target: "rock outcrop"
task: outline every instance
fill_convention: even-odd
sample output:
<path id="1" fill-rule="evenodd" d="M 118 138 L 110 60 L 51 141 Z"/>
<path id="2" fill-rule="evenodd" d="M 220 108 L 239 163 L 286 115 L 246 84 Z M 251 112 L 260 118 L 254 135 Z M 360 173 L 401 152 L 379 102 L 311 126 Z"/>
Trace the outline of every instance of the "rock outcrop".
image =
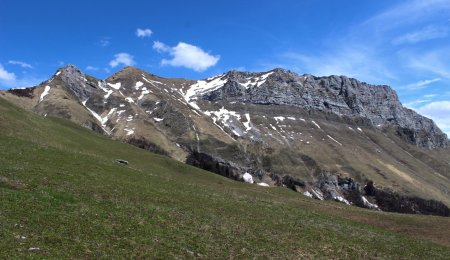
<path id="1" fill-rule="evenodd" d="M 394 126 L 398 128 L 399 133 L 406 136 L 408 141 L 420 147 L 431 148 L 446 148 L 449 144 L 447 136 L 440 130 L 432 120 L 418 114 L 412 110 L 403 107 L 395 91 L 388 86 L 376 86 L 343 76 L 316 77 L 308 74 L 300 75 L 281 69 L 276 69 L 266 73 L 249 73 L 232 71 L 220 77 L 225 82 L 223 86 L 210 92 L 204 94 L 199 98 L 210 101 L 245 102 L 254 104 L 271 105 L 281 105 L 294 106 L 309 110 L 316 110 L 333 113 L 340 116 L 345 116 L 353 118 L 363 118 L 374 127 Z"/>

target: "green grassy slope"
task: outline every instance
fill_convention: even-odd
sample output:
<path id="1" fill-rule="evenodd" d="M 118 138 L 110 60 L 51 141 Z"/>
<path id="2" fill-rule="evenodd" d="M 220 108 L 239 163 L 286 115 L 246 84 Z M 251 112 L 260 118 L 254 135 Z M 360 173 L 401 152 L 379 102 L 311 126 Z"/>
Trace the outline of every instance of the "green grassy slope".
<path id="1" fill-rule="evenodd" d="M 0 98 L 0 258 L 172 258 L 176 257 L 217 258 L 300 258 L 304 257 L 375 258 L 447 258 L 450 254 L 450 218 L 404 215 L 369 211 L 332 202 L 320 202 L 283 188 L 266 188 L 232 181 L 219 176 L 106 138 L 61 119 L 40 117 L 13 106 Z M 122 166 L 112 162 L 118 158 L 129 160 L 129 166 Z"/>

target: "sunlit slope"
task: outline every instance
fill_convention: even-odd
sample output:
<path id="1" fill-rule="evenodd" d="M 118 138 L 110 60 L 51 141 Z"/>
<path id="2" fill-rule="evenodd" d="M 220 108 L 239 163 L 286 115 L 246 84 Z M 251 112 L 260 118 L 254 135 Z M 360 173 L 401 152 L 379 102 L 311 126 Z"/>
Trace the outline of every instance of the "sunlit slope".
<path id="1" fill-rule="evenodd" d="M 391 214 L 365 210 L 332 202 L 320 202 L 283 188 L 266 188 L 233 181 L 101 136 L 61 119 L 41 117 L 18 108 L 0 99 L 0 258 L 22 258 L 28 256 L 44 258 L 137 258 L 172 258 L 176 257 L 221 258 L 262 258 L 266 257 L 289 258 L 313 257 L 370 258 L 446 258 L 450 253 L 450 218 Z M 119 158 L 130 161 L 128 166 L 116 164 L 114 160 Z"/>

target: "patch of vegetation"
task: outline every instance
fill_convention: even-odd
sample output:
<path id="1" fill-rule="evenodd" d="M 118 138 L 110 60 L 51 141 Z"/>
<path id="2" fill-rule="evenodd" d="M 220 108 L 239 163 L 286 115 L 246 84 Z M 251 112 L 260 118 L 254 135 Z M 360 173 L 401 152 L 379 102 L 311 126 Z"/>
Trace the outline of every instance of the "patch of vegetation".
<path id="1" fill-rule="evenodd" d="M 234 181 L 105 137 L 61 119 L 40 117 L 15 107 L 0 98 L 0 258 L 207 258 L 240 258 L 279 258 L 286 259 L 309 258 L 373 258 L 446 259 L 450 254 L 450 218 L 403 215 L 369 211 L 333 202 L 322 202 L 310 199 L 284 188 L 266 188 Z M 128 160 L 128 166 L 113 163 L 118 158 Z"/>

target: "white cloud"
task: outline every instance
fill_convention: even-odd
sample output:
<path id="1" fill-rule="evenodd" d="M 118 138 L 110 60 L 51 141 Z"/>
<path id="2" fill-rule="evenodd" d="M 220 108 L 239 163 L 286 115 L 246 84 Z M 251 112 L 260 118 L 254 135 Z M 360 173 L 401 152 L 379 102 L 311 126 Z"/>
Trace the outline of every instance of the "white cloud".
<path id="1" fill-rule="evenodd" d="M 38 84 L 44 80 L 44 79 L 39 77 L 29 76 L 26 75 L 23 77 L 18 78 L 14 73 L 10 72 L 8 72 L 0 63 L 0 89 L 5 88 L 29 87 L 30 87 Z"/>
<path id="2" fill-rule="evenodd" d="M 87 65 L 86 70 L 92 71 L 96 71 L 100 69 L 97 67 L 92 66 L 88 66 Z"/>
<path id="3" fill-rule="evenodd" d="M 159 41 L 154 41 L 153 45 L 153 49 L 160 53 L 165 52 L 170 52 L 171 48 L 163 43 Z"/>
<path id="4" fill-rule="evenodd" d="M 361 23 L 350 27 L 346 33 L 334 34 L 330 38 L 325 38 L 323 42 L 319 42 L 315 52 L 309 53 L 298 50 L 281 53 L 275 62 L 269 62 L 302 73 L 306 72 L 317 75 L 328 75 L 335 74 L 353 77 L 374 84 L 407 85 L 404 81 L 416 76 L 424 78 L 450 78 L 450 48 L 437 50 L 435 45 L 420 51 L 414 49 L 401 49 L 403 43 L 412 43 L 444 37 L 450 34 L 450 30 L 443 27 L 427 25 L 448 14 L 450 9 L 450 0 L 414 0 L 402 2 L 396 5 L 392 5 L 386 10 L 374 15 Z M 434 82 L 417 82 L 421 84 L 412 87 L 423 87 Z M 394 41 L 397 45 L 391 45 Z"/>
<path id="5" fill-rule="evenodd" d="M 153 34 L 152 30 L 148 29 L 149 28 L 145 29 L 141 29 L 139 27 L 136 31 L 136 36 L 142 38 L 149 37 Z"/>
<path id="6" fill-rule="evenodd" d="M 450 63 L 447 61 L 450 60 L 450 48 L 443 48 L 441 49 L 435 49 L 418 52 L 406 51 L 400 52 L 400 58 L 406 62 L 406 66 L 412 69 L 417 70 L 423 72 L 430 72 L 435 75 L 444 78 L 450 79 Z"/>
<path id="7" fill-rule="evenodd" d="M 450 101 L 435 101 L 422 106 L 415 109 L 417 112 L 434 120 L 439 127 L 449 136 L 450 136 Z"/>
<path id="8" fill-rule="evenodd" d="M 121 64 L 125 66 L 132 66 L 136 64 L 133 56 L 127 53 L 119 53 L 114 55 L 114 59 L 110 61 L 109 65 L 113 68 L 114 68 L 120 65 Z"/>
<path id="9" fill-rule="evenodd" d="M 386 84 L 386 79 L 394 79 L 395 77 L 385 66 L 377 55 L 375 50 L 369 47 L 363 47 L 356 44 L 352 45 L 348 44 L 343 46 L 338 45 L 333 49 L 328 50 L 327 52 L 309 55 L 291 52 L 282 54 L 281 57 L 286 67 L 299 72 L 300 73 L 310 73 L 318 76 L 343 75 L 356 78 L 374 84 Z"/>
<path id="10" fill-rule="evenodd" d="M 9 72 L 0 64 L 0 80 L 3 82 L 8 82 L 15 81 L 16 79 L 15 73 Z"/>
<path id="11" fill-rule="evenodd" d="M 430 17 L 435 17 L 439 15 L 446 15 L 445 11 L 450 9 L 450 0 L 414 0 L 412 1 L 406 1 L 377 15 L 372 17 L 362 24 L 364 28 L 370 27 L 374 28 L 379 35 L 383 35 L 384 32 L 400 27 L 416 23 L 421 20 L 427 19 Z"/>
<path id="12" fill-rule="evenodd" d="M 404 107 L 410 108 L 415 110 L 416 109 L 418 108 L 416 107 L 422 104 L 427 103 L 433 101 L 430 99 L 417 99 L 419 100 L 414 100 L 410 102 L 403 104 Z"/>
<path id="13" fill-rule="evenodd" d="M 393 44 L 397 44 L 416 43 L 429 40 L 447 37 L 448 33 L 448 29 L 444 27 L 428 26 L 420 30 L 410 33 L 405 34 L 398 37 L 393 40 Z"/>
<path id="14" fill-rule="evenodd" d="M 172 59 L 163 59 L 161 62 L 162 65 L 168 65 L 176 67 L 185 67 L 193 70 L 199 72 L 205 71 L 207 69 L 215 65 L 219 61 L 220 57 L 219 55 L 211 55 L 203 50 L 199 47 L 189 44 L 183 42 L 179 42 L 176 46 L 172 47 L 168 46 L 161 42 L 155 41 L 152 47 L 157 51 L 161 53 L 167 53 L 172 56 Z"/>
<path id="15" fill-rule="evenodd" d="M 11 60 L 9 61 L 8 62 L 8 63 L 14 65 L 18 65 L 22 67 L 23 68 L 31 68 L 29 69 L 33 68 L 33 66 L 27 63 L 22 61 Z"/>
<path id="16" fill-rule="evenodd" d="M 404 87 L 404 89 L 415 90 L 426 88 L 429 85 L 435 82 L 441 81 L 441 78 L 433 78 L 435 79 L 423 80 L 419 81 L 414 83 L 412 83 Z"/>

